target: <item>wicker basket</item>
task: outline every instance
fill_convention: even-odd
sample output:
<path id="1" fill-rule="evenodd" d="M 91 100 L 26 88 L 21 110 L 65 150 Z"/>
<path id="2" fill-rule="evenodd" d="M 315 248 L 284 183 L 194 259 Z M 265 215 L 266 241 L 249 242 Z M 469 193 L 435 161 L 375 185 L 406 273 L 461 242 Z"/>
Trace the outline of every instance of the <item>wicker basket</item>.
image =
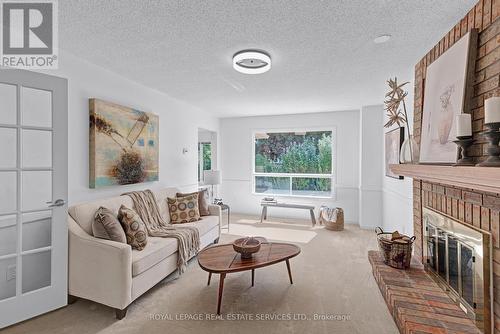
<path id="1" fill-rule="evenodd" d="M 319 222 L 324 225 L 326 229 L 336 231 L 342 231 L 344 228 L 344 213 L 342 208 L 334 208 L 332 209 L 325 206 L 321 206 L 319 214 Z"/>
<path id="2" fill-rule="evenodd" d="M 394 234 L 385 232 L 378 226 L 375 230 L 377 237 L 379 248 L 382 253 L 384 257 L 384 262 L 388 265 L 395 268 L 400 269 L 407 269 L 410 267 L 412 252 L 412 246 L 416 236 L 410 237 L 404 235 L 400 235 L 396 232 L 394 233 L 398 235 L 398 238 L 393 240 Z"/>

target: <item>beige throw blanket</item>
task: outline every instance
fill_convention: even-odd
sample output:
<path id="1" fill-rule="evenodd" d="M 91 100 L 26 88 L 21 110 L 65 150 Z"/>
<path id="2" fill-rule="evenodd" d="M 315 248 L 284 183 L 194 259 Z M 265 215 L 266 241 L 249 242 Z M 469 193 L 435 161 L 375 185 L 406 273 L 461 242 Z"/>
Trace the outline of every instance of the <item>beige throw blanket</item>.
<path id="1" fill-rule="evenodd" d="M 152 237 L 161 237 L 176 238 L 178 241 L 178 267 L 179 273 L 183 273 L 186 269 L 187 261 L 199 251 L 200 245 L 200 238 L 198 229 L 194 227 L 182 226 L 178 226 L 167 223 L 162 217 L 154 194 L 149 190 L 124 193 L 133 199 L 134 209 L 139 215 L 145 224 L 148 232 L 148 235 Z"/>

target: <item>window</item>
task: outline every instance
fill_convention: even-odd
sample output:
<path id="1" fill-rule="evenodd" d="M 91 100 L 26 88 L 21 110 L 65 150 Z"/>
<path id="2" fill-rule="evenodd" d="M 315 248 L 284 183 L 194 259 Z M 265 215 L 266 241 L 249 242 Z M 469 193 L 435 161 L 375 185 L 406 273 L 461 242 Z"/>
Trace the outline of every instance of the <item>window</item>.
<path id="1" fill-rule="evenodd" d="M 268 195 L 314 197 L 332 197 L 332 191 L 333 169 L 332 164 L 333 131 L 293 131 L 254 132 L 254 193 Z"/>
<path id="2" fill-rule="evenodd" d="M 198 142 L 198 155 L 199 159 L 198 168 L 198 180 L 199 182 L 203 180 L 203 171 L 212 169 L 212 162 L 211 143 L 207 142 L 209 143 L 200 142 L 199 144 Z"/>

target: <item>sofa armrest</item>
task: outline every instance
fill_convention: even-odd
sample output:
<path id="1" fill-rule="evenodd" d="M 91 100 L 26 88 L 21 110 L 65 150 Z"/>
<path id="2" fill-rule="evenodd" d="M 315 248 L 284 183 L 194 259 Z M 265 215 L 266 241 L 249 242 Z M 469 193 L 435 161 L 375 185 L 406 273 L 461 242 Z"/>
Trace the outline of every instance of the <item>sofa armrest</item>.
<path id="1" fill-rule="evenodd" d="M 212 205 L 208 205 L 208 210 L 209 208 L 210 215 L 214 216 L 218 216 L 221 217 L 221 207 L 219 205 L 215 205 L 211 204 Z"/>
<path id="2" fill-rule="evenodd" d="M 69 243 L 69 272 L 68 293 L 72 295 L 107 305 L 114 308 L 123 309 L 131 303 L 132 299 L 131 295 L 132 285 L 132 251 L 130 245 L 113 241 L 95 238 L 87 233 L 68 215 Z"/>

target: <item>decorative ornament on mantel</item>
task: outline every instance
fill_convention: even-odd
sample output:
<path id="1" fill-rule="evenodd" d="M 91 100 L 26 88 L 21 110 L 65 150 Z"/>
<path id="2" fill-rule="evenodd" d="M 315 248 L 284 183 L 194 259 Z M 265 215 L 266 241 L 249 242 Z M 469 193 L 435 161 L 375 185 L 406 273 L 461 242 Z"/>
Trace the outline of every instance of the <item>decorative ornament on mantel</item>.
<path id="1" fill-rule="evenodd" d="M 485 120 L 485 127 L 489 129 L 481 133 L 481 136 L 487 139 L 489 143 L 488 148 L 487 146 L 488 157 L 485 161 L 478 164 L 477 166 L 488 167 L 500 167 L 500 148 L 499 144 L 500 140 L 500 97 L 492 97 L 485 100 L 484 104 Z"/>
<path id="2" fill-rule="evenodd" d="M 468 149 L 475 141 L 472 136 L 472 127 L 471 114 L 463 113 L 456 116 L 457 138 L 454 142 L 459 148 L 459 157 L 457 161 L 453 166 L 474 166 L 473 158 L 468 155 Z"/>
<path id="3" fill-rule="evenodd" d="M 404 141 L 401 148 L 400 158 L 400 162 L 404 164 L 411 163 L 409 164 L 414 164 L 418 163 L 419 157 L 419 147 L 412 134 L 408 120 L 408 116 L 406 108 L 405 99 L 408 95 L 408 91 L 404 91 L 402 87 L 409 83 L 408 81 L 398 85 L 396 76 L 394 79 L 389 79 L 387 82 L 391 90 L 385 95 L 386 99 L 384 102 L 386 114 L 389 118 L 388 122 L 383 126 L 388 128 L 396 124 L 400 127 L 405 126 L 407 130 L 408 137 Z M 399 108 L 402 104 L 402 110 Z"/>

